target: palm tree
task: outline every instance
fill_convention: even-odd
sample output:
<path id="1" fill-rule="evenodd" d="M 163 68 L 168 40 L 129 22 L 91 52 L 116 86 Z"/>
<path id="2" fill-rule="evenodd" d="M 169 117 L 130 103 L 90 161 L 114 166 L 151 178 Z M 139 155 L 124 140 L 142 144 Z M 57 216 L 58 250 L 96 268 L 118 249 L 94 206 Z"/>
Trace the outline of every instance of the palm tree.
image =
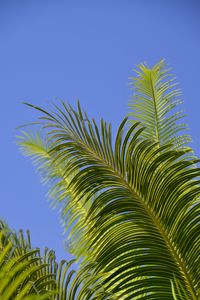
<path id="1" fill-rule="evenodd" d="M 69 237 L 70 250 L 80 262 L 81 268 L 87 263 L 92 264 L 92 270 L 102 279 L 104 288 L 109 294 L 101 294 L 103 299 L 153 299 L 190 299 L 195 300 L 200 299 L 200 268 L 199 251 L 200 227 L 199 178 L 200 172 L 197 166 L 198 161 L 187 144 L 190 139 L 188 135 L 178 135 L 179 131 L 186 127 L 178 122 L 182 116 L 182 112 L 173 112 L 179 103 L 179 91 L 175 86 L 175 80 L 169 73 L 163 61 L 151 68 L 145 65 L 140 65 L 137 71 L 137 75 L 133 80 L 135 93 L 130 105 L 133 110 L 129 114 L 135 119 L 128 121 L 127 116 L 121 123 L 114 139 L 111 134 L 111 126 L 102 120 L 100 127 L 83 112 L 78 102 L 77 111 L 62 101 L 60 106 L 54 105 L 54 113 L 29 104 L 41 113 L 39 120 L 43 130 L 42 135 L 31 133 L 24 133 L 20 142 L 22 151 L 36 162 L 42 178 L 51 184 L 50 196 L 54 202 L 63 204 L 61 217 L 66 229 L 72 227 Z M 94 295 L 90 295 L 87 299 L 95 299 Z"/>

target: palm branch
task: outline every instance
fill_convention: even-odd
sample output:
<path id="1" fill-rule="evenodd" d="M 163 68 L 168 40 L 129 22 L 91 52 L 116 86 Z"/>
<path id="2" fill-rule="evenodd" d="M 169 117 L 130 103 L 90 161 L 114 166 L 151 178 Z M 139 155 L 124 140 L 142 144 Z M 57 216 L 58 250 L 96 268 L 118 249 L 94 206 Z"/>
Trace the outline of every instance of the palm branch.
<path id="1" fill-rule="evenodd" d="M 82 262 L 90 260 L 90 263 L 92 258 L 88 245 L 89 236 L 85 234 L 91 226 L 91 222 L 86 219 L 87 213 L 91 205 L 91 201 L 85 201 L 85 195 L 80 199 L 76 196 L 73 187 L 69 187 L 72 176 L 73 175 L 67 176 L 65 171 L 67 162 L 57 162 L 53 153 L 50 151 L 53 146 L 52 141 L 38 133 L 35 134 L 23 132 L 18 143 L 23 154 L 31 158 L 38 171 L 43 183 L 49 186 L 48 196 L 51 201 L 53 208 L 61 204 L 61 223 L 64 228 L 64 231 L 67 235 L 67 250 L 78 259 L 82 259 Z"/>
<path id="2" fill-rule="evenodd" d="M 74 262 L 74 260 L 69 261 L 63 260 L 58 264 L 56 260 L 55 252 L 46 248 L 42 257 L 39 248 L 33 249 L 31 245 L 29 232 L 27 232 L 27 238 L 24 238 L 23 231 L 20 230 L 19 235 L 10 230 L 6 224 L 1 221 L 0 225 L 0 298 L 6 300 L 76 300 L 97 299 L 94 297 L 99 297 L 98 299 L 106 295 L 101 285 L 101 278 L 95 274 L 93 266 L 88 264 L 79 270 L 76 271 L 71 268 Z"/>
<path id="3" fill-rule="evenodd" d="M 19 238 L 9 230 L 5 223 L 1 222 L 0 231 L 0 293 L 1 299 L 7 300 L 16 299 L 29 299 L 30 295 L 38 296 L 38 300 L 47 299 L 52 299 L 53 292 L 55 294 L 56 284 L 53 275 L 49 273 L 45 274 L 44 271 L 46 268 L 46 264 L 41 261 L 39 250 L 30 248 L 28 242 L 22 238 L 22 231 L 20 234 Z"/>
<path id="4" fill-rule="evenodd" d="M 107 290 L 120 299 L 173 299 L 171 284 L 176 279 L 189 299 L 197 300 L 200 296 L 200 276 L 199 247 L 200 218 L 199 213 L 200 206 L 198 198 L 200 190 L 198 178 L 200 174 L 199 169 L 194 165 L 198 161 L 194 159 L 184 159 L 184 155 L 190 150 L 186 149 L 177 151 L 167 144 L 161 145 L 158 140 L 144 139 L 144 130 L 139 123 L 134 123 L 129 130 L 125 131 L 126 118 L 120 125 L 113 146 L 110 127 L 103 120 L 99 129 L 94 120 L 90 121 L 87 116 L 83 114 L 78 104 L 78 112 L 63 103 L 62 108 L 56 109 L 54 114 L 35 106 L 43 114 L 40 118 L 45 129 L 49 129 L 48 135 L 54 146 L 49 150 L 57 164 L 66 162 L 65 171 L 66 176 L 73 174 L 69 187 L 77 198 L 86 197 L 85 201 L 91 201 L 91 197 L 95 195 L 86 218 L 94 224 L 87 232 L 90 239 L 90 248 L 93 254 L 93 259 L 97 262 L 96 271 L 110 274 L 104 283 Z"/>
<path id="5" fill-rule="evenodd" d="M 131 82 L 131 86 L 134 92 L 131 100 L 129 104 L 131 110 L 129 114 L 132 124 L 136 119 L 142 122 L 146 129 L 142 134 L 143 137 L 152 139 L 160 145 L 160 146 L 166 143 L 172 143 L 176 149 L 183 147 L 189 142 L 191 141 L 191 137 L 187 134 L 180 134 L 183 130 L 187 129 L 187 125 L 180 122 L 184 116 L 183 112 L 176 109 L 182 104 L 181 93 L 175 78 L 170 72 L 165 63 L 164 60 L 162 60 L 151 68 L 144 64 L 140 64 L 136 72 L 137 76 L 133 77 L 130 77 Z"/>

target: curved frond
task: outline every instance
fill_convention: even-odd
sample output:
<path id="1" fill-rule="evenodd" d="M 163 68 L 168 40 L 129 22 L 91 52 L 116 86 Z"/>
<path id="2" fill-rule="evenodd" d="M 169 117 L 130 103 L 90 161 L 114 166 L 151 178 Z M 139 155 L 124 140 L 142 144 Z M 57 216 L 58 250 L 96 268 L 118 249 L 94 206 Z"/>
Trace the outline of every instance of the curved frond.
<path id="1" fill-rule="evenodd" d="M 129 116 L 134 119 L 131 122 L 138 120 L 142 122 L 146 129 L 143 133 L 143 137 L 153 139 L 161 146 L 166 143 L 172 143 L 177 150 L 184 146 L 189 142 L 191 142 L 191 137 L 187 134 L 179 134 L 182 130 L 188 129 L 186 125 L 180 122 L 184 116 L 182 111 L 178 111 L 177 108 L 183 102 L 180 98 L 181 94 L 180 90 L 177 86 L 176 78 L 170 74 L 170 70 L 166 66 L 164 60 L 162 60 L 151 68 L 144 64 L 139 65 L 135 77 L 131 77 L 131 85 L 134 93 L 129 105 L 131 110 Z"/>
<path id="2" fill-rule="evenodd" d="M 39 249 L 34 249 L 30 248 L 30 244 L 22 237 L 22 231 L 19 238 L 12 232 L 9 229 L 4 222 L 1 222 L 0 231 L 0 298 L 6 300 L 10 300 L 16 298 L 20 300 L 25 299 L 29 296 L 37 296 L 38 300 L 47 299 L 53 299 L 53 295 L 55 295 L 56 289 L 56 283 L 53 274 L 45 272 L 47 265 L 43 262 L 41 258 Z"/>
<path id="3" fill-rule="evenodd" d="M 70 182 L 73 174 L 66 176 L 65 170 L 68 163 L 67 161 L 56 161 L 55 156 L 51 151 L 53 144 L 50 140 L 44 137 L 39 133 L 35 134 L 23 132 L 18 143 L 23 154 L 31 158 L 33 162 L 37 167 L 38 172 L 42 180 L 42 182 L 48 185 L 49 189 L 48 195 L 51 201 L 53 206 L 61 205 L 61 220 L 65 233 L 67 233 L 67 250 L 76 257 L 85 261 L 89 259 L 91 263 L 92 256 L 87 245 L 89 238 L 85 233 L 91 225 L 86 218 L 89 209 L 91 205 L 91 201 L 85 201 L 85 195 L 80 200 L 74 192 L 73 187 L 69 187 Z"/>
<path id="4" fill-rule="evenodd" d="M 96 274 L 95 270 L 92 264 L 88 264 L 76 271 L 71 268 L 75 260 L 68 261 L 64 260 L 57 264 L 55 252 L 46 248 L 42 257 L 39 249 L 32 249 L 31 247 L 29 233 L 28 235 L 28 239 L 24 238 L 22 230 L 19 235 L 11 231 L 4 222 L 0 221 L 0 298 L 6 300 L 73 300 L 100 299 L 101 295 L 103 295 L 104 299 L 110 299 L 106 295 L 102 286 L 102 280 L 100 276 Z"/>
<path id="5" fill-rule="evenodd" d="M 74 174 L 69 186 L 75 193 L 79 200 L 85 194 L 89 202 L 93 194 L 97 195 L 93 200 L 87 216 L 94 224 L 88 231 L 88 235 L 92 237 L 90 247 L 93 252 L 94 259 L 97 263 L 96 271 L 101 271 L 111 274 L 104 283 L 107 290 L 122 299 L 173 299 L 170 280 L 177 278 L 189 299 L 197 300 L 200 295 L 200 264 L 199 260 L 200 204 L 198 198 L 200 191 L 198 178 L 200 174 L 199 169 L 194 165 L 198 161 L 190 159 L 185 160 L 183 156 L 187 151 L 175 151 L 168 144 L 158 148 L 158 143 L 154 143 L 150 140 L 143 140 L 142 135 L 143 130 L 137 122 L 124 134 L 125 119 L 120 126 L 113 147 L 110 128 L 103 120 L 99 130 L 94 120 L 90 121 L 82 112 L 79 105 L 77 111 L 63 103 L 62 109 L 56 110 L 54 114 L 35 107 L 43 113 L 41 119 L 45 128 L 49 128 L 49 137 L 54 142 L 51 150 L 57 163 L 66 161 L 67 163 L 65 171 L 66 175 Z"/>

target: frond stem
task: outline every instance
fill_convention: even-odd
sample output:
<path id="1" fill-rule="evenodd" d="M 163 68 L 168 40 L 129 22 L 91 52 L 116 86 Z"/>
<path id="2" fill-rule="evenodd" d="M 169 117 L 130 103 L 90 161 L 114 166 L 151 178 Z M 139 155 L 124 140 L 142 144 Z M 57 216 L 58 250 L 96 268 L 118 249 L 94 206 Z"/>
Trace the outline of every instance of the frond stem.
<path id="1" fill-rule="evenodd" d="M 152 99 L 154 104 L 155 120 L 156 125 L 155 128 L 155 132 L 157 141 L 160 147 L 161 143 L 159 131 L 159 121 L 157 109 L 156 95 L 155 92 L 153 82 L 151 71 L 150 72 L 150 82 L 152 93 Z"/>

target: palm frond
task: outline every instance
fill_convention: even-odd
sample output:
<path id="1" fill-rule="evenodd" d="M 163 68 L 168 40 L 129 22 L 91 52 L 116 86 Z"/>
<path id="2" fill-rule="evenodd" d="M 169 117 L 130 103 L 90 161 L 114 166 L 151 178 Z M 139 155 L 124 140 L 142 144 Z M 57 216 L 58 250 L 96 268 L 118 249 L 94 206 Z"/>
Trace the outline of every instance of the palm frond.
<path id="1" fill-rule="evenodd" d="M 62 225 L 67 236 L 67 248 L 70 253 L 74 255 L 77 259 L 81 259 L 85 261 L 87 256 L 91 263 L 92 256 L 87 245 L 89 237 L 84 234 L 91 225 L 86 219 L 87 213 L 91 205 L 91 201 L 85 201 L 85 195 L 80 199 L 76 198 L 73 188 L 69 186 L 73 174 L 66 176 L 65 170 L 67 166 L 68 162 L 64 161 L 58 163 L 55 159 L 54 155 L 51 151 L 53 145 L 50 140 L 49 140 L 38 133 L 34 134 L 25 132 L 22 132 L 18 143 L 23 154 L 31 158 L 33 162 L 37 167 L 38 172 L 42 180 L 42 182 L 48 185 L 49 189 L 48 197 L 49 197 L 53 206 L 61 205 L 61 217 Z"/>
<path id="2" fill-rule="evenodd" d="M 85 195 L 89 202 L 93 194 L 98 195 L 94 198 L 86 218 L 94 224 L 87 233 L 92 238 L 90 246 L 93 252 L 94 259 L 97 263 L 96 271 L 111 273 L 104 283 L 107 290 L 123 299 L 173 299 L 170 280 L 176 277 L 184 288 L 186 294 L 190 299 L 197 300 L 200 294 L 200 264 L 199 259 L 200 205 L 198 197 L 200 190 L 198 178 L 200 174 L 200 170 L 193 165 L 198 161 L 190 159 L 184 160 L 184 155 L 188 150 L 177 151 L 166 144 L 160 147 L 150 140 L 143 140 L 143 130 L 137 122 L 124 134 L 125 119 L 120 126 L 113 147 L 110 128 L 103 120 L 99 130 L 94 120 L 90 121 L 82 112 L 79 105 L 77 111 L 63 103 L 62 108 L 51 113 L 36 107 L 43 115 L 40 119 L 49 130 L 49 137 L 53 143 L 52 153 L 56 162 L 67 162 L 65 172 L 66 176 L 75 173 L 69 185 L 78 199 Z"/>
<path id="3" fill-rule="evenodd" d="M 132 119 L 132 121 L 137 120 L 141 121 L 146 129 L 142 135 L 145 138 L 151 138 L 161 146 L 166 143 L 172 143 L 177 150 L 191 142 L 191 137 L 187 134 L 181 134 L 179 133 L 187 128 L 186 124 L 179 122 L 183 119 L 184 115 L 182 111 L 178 111 L 177 108 L 183 102 L 180 98 L 181 92 L 177 85 L 176 78 L 170 74 L 170 69 L 168 69 L 163 59 L 151 68 L 144 64 L 139 64 L 135 77 L 131 77 L 131 86 L 134 92 L 133 96 L 129 104 L 131 111 L 129 115 Z"/>
<path id="4" fill-rule="evenodd" d="M 63 260 L 58 264 L 56 260 L 55 252 L 46 248 L 42 257 L 38 248 L 31 249 L 30 238 L 25 239 L 22 231 L 17 234 L 11 231 L 5 223 L 5 222 L 0 221 L 0 298 L 6 300 L 76 300 L 96 299 L 97 296 L 99 300 L 102 294 L 105 299 L 111 299 L 107 297 L 102 286 L 102 280 L 100 276 L 96 274 L 92 264 L 88 264 L 76 271 L 72 269 L 72 267 L 74 260 L 69 261 Z"/>
<path id="5" fill-rule="evenodd" d="M 32 295 L 38 296 L 38 300 L 47 299 L 52 299 L 56 292 L 56 283 L 53 274 L 48 273 L 44 274 L 47 266 L 42 260 L 38 249 L 31 249 L 28 242 L 20 238 L 18 239 L 16 234 L 10 231 L 8 227 L 1 221 L 0 236 L 0 295 L 1 299 L 8 300 L 14 299 L 16 298 L 20 300 Z M 44 293 L 45 297 L 41 297 Z"/>

